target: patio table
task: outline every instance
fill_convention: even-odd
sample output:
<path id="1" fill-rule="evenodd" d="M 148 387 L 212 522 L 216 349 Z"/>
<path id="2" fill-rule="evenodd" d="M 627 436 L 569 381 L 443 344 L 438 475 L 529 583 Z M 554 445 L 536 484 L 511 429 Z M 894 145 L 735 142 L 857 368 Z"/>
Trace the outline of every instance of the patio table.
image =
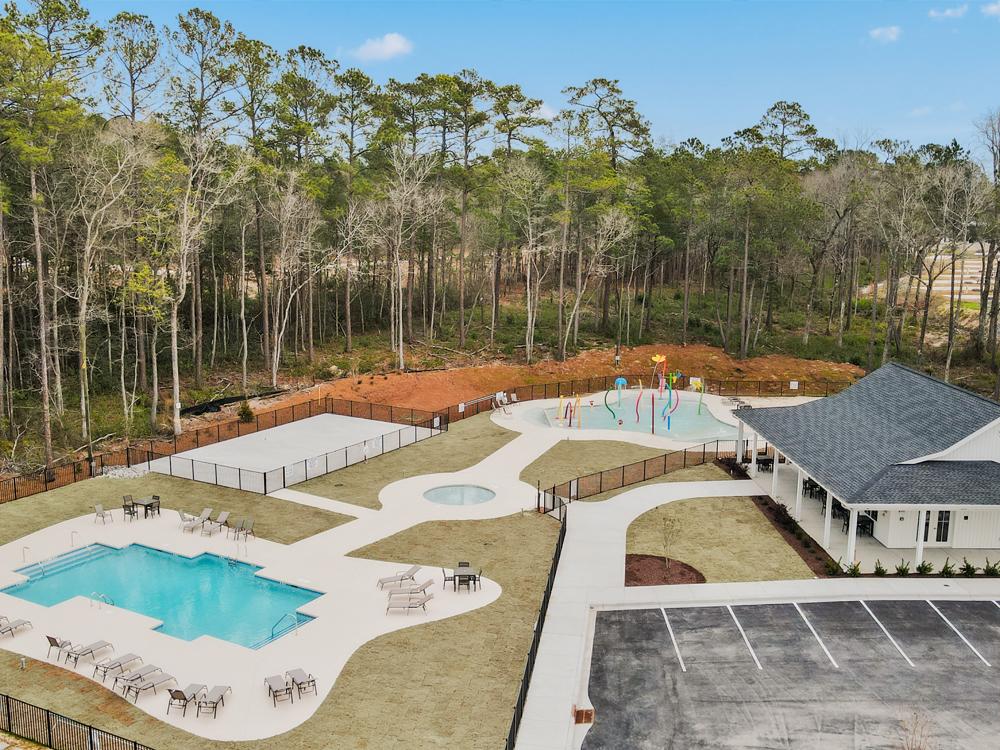
<path id="1" fill-rule="evenodd" d="M 160 500 L 150 497 L 133 500 L 134 504 L 143 507 L 144 514 L 144 518 L 148 518 L 151 513 L 159 515 L 160 507 Z"/>
<path id="2" fill-rule="evenodd" d="M 453 583 L 453 590 L 457 591 L 460 581 L 463 580 L 469 581 L 475 578 L 477 574 L 475 569 L 470 566 L 458 566 L 453 571 L 454 578 Z"/>

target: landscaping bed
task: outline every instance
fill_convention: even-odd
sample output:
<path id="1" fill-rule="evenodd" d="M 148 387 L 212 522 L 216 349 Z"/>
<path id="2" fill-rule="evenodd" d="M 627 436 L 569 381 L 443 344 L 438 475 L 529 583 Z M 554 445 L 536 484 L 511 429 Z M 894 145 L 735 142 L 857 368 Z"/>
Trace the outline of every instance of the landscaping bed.
<path id="1" fill-rule="evenodd" d="M 705 576 L 693 567 L 679 560 L 669 559 L 661 556 L 642 554 L 626 554 L 625 586 L 643 586 L 702 583 L 706 581 Z"/>

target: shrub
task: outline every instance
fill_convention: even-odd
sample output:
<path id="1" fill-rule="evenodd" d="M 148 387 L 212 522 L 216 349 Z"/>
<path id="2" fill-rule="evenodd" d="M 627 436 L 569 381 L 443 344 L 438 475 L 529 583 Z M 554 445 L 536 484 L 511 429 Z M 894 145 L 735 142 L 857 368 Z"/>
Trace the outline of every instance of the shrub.
<path id="1" fill-rule="evenodd" d="M 959 569 L 960 574 L 965 577 L 974 577 L 979 569 L 976 566 L 963 557 L 963 562 Z"/>
<path id="2" fill-rule="evenodd" d="M 918 575 L 927 575 L 933 572 L 934 566 L 930 561 L 925 560 L 916 566 L 915 571 Z"/>
<path id="3" fill-rule="evenodd" d="M 777 523 L 784 527 L 789 528 L 795 524 L 794 520 L 791 515 L 788 509 L 784 504 L 778 503 L 775 508 L 774 516 Z"/>
<path id="4" fill-rule="evenodd" d="M 942 577 L 949 578 L 955 576 L 955 568 L 953 564 L 952 565 L 947 557 L 946 560 L 939 572 Z"/>
<path id="5" fill-rule="evenodd" d="M 803 545 L 805 550 L 809 551 L 813 549 L 813 545 L 809 538 L 805 538 L 803 541 Z"/>
<path id="6" fill-rule="evenodd" d="M 839 558 L 836 562 L 831 558 L 827 558 L 825 562 L 825 567 L 827 575 L 833 577 L 841 575 L 842 569 Z"/>
<path id="7" fill-rule="evenodd" d="M 1000 561 L 992 563 L 987 558 L 982 570 L 984 575 L 988 577 L 996 577 L 1000 576 Z"/>
<path id="8" fill-rule="evenodd" d="M 881 577 L 886 576 L 888 571 L 884 566 L 879 559 L 877 559 L 874 568 L 874 575 Z"/>
<path id="9" fill-rule="evenodd" d="M 900 563 L 895 566 L 895 571 L 897 575 L 901 576 L 905 576 L 909 575 L 910 570 L 909 563 L 901 559 Z"/>
<path id="10" fill-rule="evenodd" d="M 238 411 L 238 418 L 241 423 L 250 423 L 254 421 L 255 417 L 254 413 L 247 400 L 244 400 L 241 404 Z"/>
<path id="11" fill-rule="evenodd" d="M 859 577 L 861 574 L 861 563 L 857 561 L 848 566 L 847 571 L 847 575 L 851 577 Z"/>

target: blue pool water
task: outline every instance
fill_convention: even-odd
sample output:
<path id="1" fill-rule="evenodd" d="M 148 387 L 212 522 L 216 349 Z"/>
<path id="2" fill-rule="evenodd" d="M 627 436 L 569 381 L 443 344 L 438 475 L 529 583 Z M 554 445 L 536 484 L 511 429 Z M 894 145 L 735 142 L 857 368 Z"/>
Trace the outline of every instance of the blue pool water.
<path id="1" fill-rule="evenodd" d="M 259 567 L 206 553 L 190 558 L 135 544 L 120 549 L 94 544 L 46 561 L 21 568 L 18 572 L 29 577 L 27 581 L 3 589 L 4 593 L 49 607 L 76 596 L 89 596 L 96 591 L 110 598 L 115 605 L 162 621 L 160 632 L 186 640 L 208 635 L 252 648 L 258 648 L 312 618 L 297 611 L 298 607 L 319 597 L 321 593 L 256 576 Z"/>
<path id="2" fill-rule="evenodd" d="M 609 394 L 608 401 L 611 411 L 604 405 L 604 393 L 581 398 L 582 429 L 622 430 L 658 435 L 684 441 L 701 442 L 736 439 L 737 429 L 716 419 L 705 405 L 698 411 L 699 394 L 686 391 L 673 394 L 680 401 L 671 415 L 669 429 L 662 413 L 668 402 L 666 390 L 661 399 L 656 391 L 643 391 L 639 404 L 639 417 L 636 416 L 636 399 L 639 393 L 632 391 L 623 394 L 620 407 L 616 394 Z M 544 410 L 550 425 L 567 427 L 567 420 L 557 421 L 558 406 Z M 563 414 L 567 408 L 568 399 L 563 402 Z M 577 428 L 577 419 L 574 415 L 573 429 Z M 650 393 L 656 394 L 651 405 Z M 620 418 L 622 425 L 616 424 Z"/>
<path id="3" fill-rule="evenodd" d="M 494 492 L 486 488 L 474 485 L 449 485 L 435 488 L 424 492 L 424 497 L 431 502 L 446 505 L 474 505 L 489 501 L 495 497 Z"/>

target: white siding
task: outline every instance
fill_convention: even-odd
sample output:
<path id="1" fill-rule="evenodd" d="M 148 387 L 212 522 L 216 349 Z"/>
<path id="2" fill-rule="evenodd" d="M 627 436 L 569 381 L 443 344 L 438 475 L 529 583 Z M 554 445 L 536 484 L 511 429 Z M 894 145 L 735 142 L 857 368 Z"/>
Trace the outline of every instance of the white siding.
<path id="1" fill-rule="evenodd" d="M 954 531 L 952 535 L 952 546 L 962 548 L 976 548 L 993 549 L 1000 548 L 1000 508 L 989 510 L 961 510 L 953 511 L 952 520 Z"/>
<path id="2" fill-rule="evenodd" d="M 888 548 L 914 548 L 916 544 L 916 530 L 917 510 L 880 510 L 874 533 L 875 539 Z"/>
<path id="3" fill-rule="evenodd" d="M 945 460 L 985 460 L 1000 461 L 1000 426 L 995 424 L 965 444 L 949 449 L 941 458 Z"/>

